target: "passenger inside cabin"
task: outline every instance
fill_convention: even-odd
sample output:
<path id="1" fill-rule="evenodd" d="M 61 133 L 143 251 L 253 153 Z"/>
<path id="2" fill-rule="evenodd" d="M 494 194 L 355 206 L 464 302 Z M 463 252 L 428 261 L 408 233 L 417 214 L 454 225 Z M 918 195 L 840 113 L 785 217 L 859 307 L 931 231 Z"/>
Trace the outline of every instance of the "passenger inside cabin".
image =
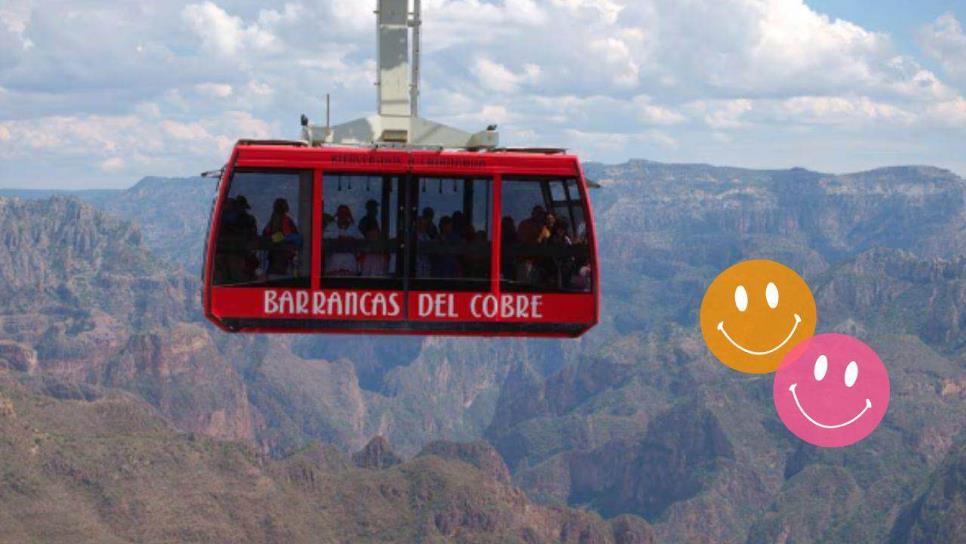
<path id="1" fill-rule="evenodd" d="M 519 241 L 524 244 L 539 244 L 544 242 L 549 237 L 550 233 L 546 226 L 547 222 L 547 211 L 541 206 L 538 205 L 533 207 L 530 218 L 522 220 L 517 230 Z"/>
<path id="2" fill-rule="evenodd" d="M 454 240 L 465 237 L 467 224 L 465 217 L 462 211 L 457 210 L 452 215 L 453 236 Z"/>
<path id="3" fill-rule="evenodd" d="M 433 271 L 432 262 L 429 256 L 422 252 L 418 252 L 416 260 L 416 277 L 423 278 L 431 277 Z M 433 241 L 429 234 L 429 227 L 433 224 L 425 217 L 420 217 L 416 219 L 415 227 L 417 244 L 422 243 L 427 243 Z"/>
<path id="4" fill-rule="evenodd" d="M 425 207 L 422 211 L 421 217 L 426 221 L 427 227 L 427 233 L 430 239 L 435 241 L 439 236 L 439 232 L 434 223 L 435 210 L 431 207 Z"/>
<path id="5" fill-rule="evenodd" d="M 589 252 L 589 245 L 587 234 L 586 225 L 581 223 L 576 230 L 575 237 L 573 240 L 573 246 L 582 246 L 585 250 L 583 256 L 573 258 L 573 271 L 571 275 L 569 288 L 575 290 L 588 292 L 592 290 L 593 286 L 593 270 L 590 263 Z"/>
<path id="6" fill-rule="evenodd" d="M 512 216 L 505 216 L 501 221 L 501 247 L 506 248 L 515 248 L 518 242 L 517 229 Z M 510 258 L 503 258 L 501 265 L 501 278 L 506 279 L 515 278 L 515 264 Z"/>
<path id="7" fill-rule="evenodd" d="M 565 220 L 559 220 L 553 227 L 550 242 L 553 244 L 565 246 L 570 246 L 574 244 L 569 234 L 569 223 Z"/>
<path id="8" fill-rule="evenodd" d="M 339 247 L 339 244 L 332 244 L 333 250 L 325 250 L 325 258 L 324 271 L 327 276 L 356 276 L 359 272 L 359 264 L 356 253 L 344 247 Z M 341 241 L 361 240 L 357 230 L 353 228 L 354 222 L 350 208 L 345 205 L 338 205 L 335 220 L 325 228 L 323 235 L 324 240 Z"/>
<path id="9" fill-rule="evenodd" d="M 238 216 L 237 219 L 237 226 L 239 233 L 249 239 L 254 239 L 257 235 L 258 231 L 257 226 L 257 220 L 249 211 L 251 207 L 247 199 L 244 195 L 239 195 L 234 199 L 236 204 Z"/>
<path id="10" fill-rule="evenodd" d="M 549 238 L 550 233 L 546 225 L 547 221 L 547 211 L 541 206 L 537 205 L 533 207 L 530 218 L 523 220 L 517 228 L 517 237 L 520 244 L 531 249 L 544 243 Z M 517 259 L 515 274 L 516 282 L 538 285 L 544 273 L 543 267 L 536 256 L 522 256 Z"/>
<path id="11" fill-rule="evenodd" d="M 461 242 L 459 235 L 455 232 L 453 219 L 449 216 L 445 216 L 440 219 L 439 226 L 439 239 L 444 246 L 443 251 L 435 259 L 433 263 L 434 269 L 433 273 L 434 277 L 450 279 L 462 277 L 462 273 L 459 260 L 452 252 L 451 248 L 444 247 L 451 246 Z"/>
<path id="12" fill-rule="evenodd" d="M 259 265 L 259 261 L 253 250 L 255 240 L 257 236 L 257 223 L 254 217 L 247 212 L 250 206 L 244 195 L 234 198 L 230 198 L 225 201 L 222 211 L 221 226 L 219 233 L 219 251 L 217 255 L 216 280 L 220 284 L 236 284 L 250 282 L 256 278 L 256 271 Z"/>
<path id="13" fill-rule="evenodd" d="M 538 260 L 540 280 L 543 284 L 557 287 L 561 286 L 559 275 L 559 262 L 555 255 L 549 254 L 540 257 Z M 544 228 L 541 230 L 538 245 L 553 245 L 552 237 L 558 223 L 557 215 L 552 212 L 547 212 L 544 217 Z"/>
<path id="14" fill-rule="evenodd" d="M 289 276 L 294 275 L 294 265 L 302 245 L 302 239 L 295 221 L 288 215 L 290 208 L 287 200 L 283 198 L 275 199 L 272 215 L 262 234 L 269 239 L 272 245 L 268 252 L 267 266 L 266 273 L 270 276 Z"/>
<path id="15" fill-rule="evenodd" d="M 464 277 L 475 278 L 489 277 L 490 247 L 487 233 L 484 229 L 478 231 L 468 224 L 464 230 L 465 234 L 462 241 L 467 245 L 466 251 L 461 259 L 462 264 L 461 267 Z"/>
<path id="16" fill-rule="evenodd" d="M 361 275 L 365 277 L 384 277 L 388 275 L 389 263 L 389 255 L 385 253 L 377 251 L 367 251 L 361 255 L 359 260 L 360 264 Z M 364 238 L 370 242 L 378 242 L 380 237 L 380 233 L 378 228 L 371 222 Z"/>
<path id="17" fill-rule="evenodd" d="M 360 232 L 364 237 L 368 238 L 368 233 L 373 229 L 379 230 L 378 214 L 379 206 L 378 202 L 375 200 L 369 199 L 366 204 L 366 214 L 359 222 L 358 228 Z"/>
<path id="18" fill-rule="evenodd" d="M 570 289 L 574 267 L 575 258 L 567 251 L 573 244 L 569 234 L 569 224 L 564 220 L 555 220 L 552 229 L 552 233 L 547 243 L 551 246 L 563 250 L 556 253 L 549 263 L 550 267 L 548 280 L 563 289 Z"/>

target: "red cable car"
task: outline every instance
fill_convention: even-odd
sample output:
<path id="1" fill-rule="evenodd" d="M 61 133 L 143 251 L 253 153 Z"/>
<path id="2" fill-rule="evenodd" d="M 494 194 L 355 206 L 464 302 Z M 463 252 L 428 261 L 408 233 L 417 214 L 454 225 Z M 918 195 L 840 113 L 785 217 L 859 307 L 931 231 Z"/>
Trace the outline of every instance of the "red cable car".
<path id="1" fill-rule="evenodd" d="M 414 29 L 414 58 L 418 59 L 419 0 L 410 14 L 407 0 L 380 0 L 380 115 L 334 127 L 310 125 L 303 116 L 303 140 L 299 142 L 238 142 L 223 172 L 212 217 L 206 257 L 204 303 L 206 317 L 229 332 L 349 333 L 577 337 L 599 321 L 599 271 L 594 227 L 586 184 L 578 158 L 558 150 L 508 150 L 498 148 L 495 126 L 473 135 L 416 117 L 418 62 L 413 65 L 412 78 L 399 79 L 399 59 L 408 55 L 408 28 Z"/>
<path id="2" fill-rule="evenodd" d="M 312 147 L 296 144 L 239 142 L 219 188 L 207 254 L 205 304 L 206 316 L 227 331 L 266 332 L 394 333 L 520 336 L 578 336 L 599 322 L 599 278 L 595 237 L 586 185 L 576 156 L 549 153 L 437 151 Z"/>

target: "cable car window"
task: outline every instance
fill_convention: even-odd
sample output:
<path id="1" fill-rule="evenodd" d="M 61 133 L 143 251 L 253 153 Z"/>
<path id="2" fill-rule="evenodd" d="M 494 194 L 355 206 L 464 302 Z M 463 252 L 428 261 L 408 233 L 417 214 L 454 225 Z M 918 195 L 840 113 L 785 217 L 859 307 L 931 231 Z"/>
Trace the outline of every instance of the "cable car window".
<path id="1" fill-rule="evenodd" d="M 414 178 L 418 213 L 413 222 L 413 236 L 416 248 L 412 274 L 412 288 L 419 290 L 484 291 L 490 290 L 492 242 L 492 179 Z"/>
<path id="2" fill-rule="evenodd" d="M 402 235 L 399 214 L 400 181 L 398 176 L 324 173 L 323 178 L 323 260 L 322 267 L 324 288 L 396 289 L 401 288 L 402 257 L 400 240 Z"/>
<path id="3" fill-rule="evenodd" d="M 222 204 L 215 256 L 213 284 L 219 286 L 309 288 L 311 273 L 310 252 L 312 201 L 312 173 L 308 171 L 250 171 L 240 170 L 233 173 L 226 200 Z"/>
<path id="4" fill-rule="evenodd" d="M 593 285 L 589 243 L 587 236 L 585 211 L 576 179 L 549 179 L 504 177 L 502 185 L 501 289 L 508 292 L 589 292 Z"/>

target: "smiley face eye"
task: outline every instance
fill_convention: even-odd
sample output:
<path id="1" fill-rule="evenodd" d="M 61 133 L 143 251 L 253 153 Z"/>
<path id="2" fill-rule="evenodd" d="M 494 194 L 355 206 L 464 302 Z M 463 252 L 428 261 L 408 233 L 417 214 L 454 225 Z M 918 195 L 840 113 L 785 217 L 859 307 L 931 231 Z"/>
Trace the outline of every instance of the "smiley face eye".
<path id="1" fill-rule="evenodd" d="M 845 371 L 844 380 L 846 386 L 850 388 L 854 386 L 857 380 L 859 370 L 858 365 L 855 361 L 851 361 L 848 365 Z"/>
<path id="2" fill-rule="evenodd" d="M 744 286 L 740 285 L 736 288 L 734 296 L 736 308 L 741 312 L 745 312 L 747 309 L 749 300 L 747 291 Z"/>
<path id="3" fill-rule="evenodd" d="M 828 368 L 828 358 L 824 355 L 820 355 L 817 359 L 814 366 L 813 371 L 816 381 L 821 381 L 825 378 Z"/>
<path id="4" fill-rule="evenodd" d="M 779 291 L 777 287 L 774 283 L 768 283 L 766 290 L 766 300 L 770 308 L 774 309 L 778 306 L 779 300 Z"/>

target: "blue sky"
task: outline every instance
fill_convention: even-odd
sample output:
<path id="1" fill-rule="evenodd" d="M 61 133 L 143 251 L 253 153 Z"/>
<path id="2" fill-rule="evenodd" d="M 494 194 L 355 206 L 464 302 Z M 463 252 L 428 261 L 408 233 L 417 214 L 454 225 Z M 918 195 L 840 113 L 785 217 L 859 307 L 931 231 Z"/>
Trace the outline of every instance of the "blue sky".
<path id="1" fill-rule="evenodd" d="M 621 162 L 631 158 L 775 168 L 801 166 L 828 172 L 848 172 L 895 164 L 931 164 L 966 174 L 966 4 L 947 1 L 703 0 L 424 0 L 425 36 L 423 115 L 473 131 L 498 122 L 506 145 L 568 146 L 587 160 Z M 292 0 L 268 4 L 249 0 L 0 0 L 0 187 L 127 187 L 143 176 L 184 176 L 219 167 L 238 138 L 297 138 L 299 113 L 321 118 L 324 93 L 333 93 L 334 121 L 348 120 L 370 113 L 374 108 L 373 0 Z"/>

